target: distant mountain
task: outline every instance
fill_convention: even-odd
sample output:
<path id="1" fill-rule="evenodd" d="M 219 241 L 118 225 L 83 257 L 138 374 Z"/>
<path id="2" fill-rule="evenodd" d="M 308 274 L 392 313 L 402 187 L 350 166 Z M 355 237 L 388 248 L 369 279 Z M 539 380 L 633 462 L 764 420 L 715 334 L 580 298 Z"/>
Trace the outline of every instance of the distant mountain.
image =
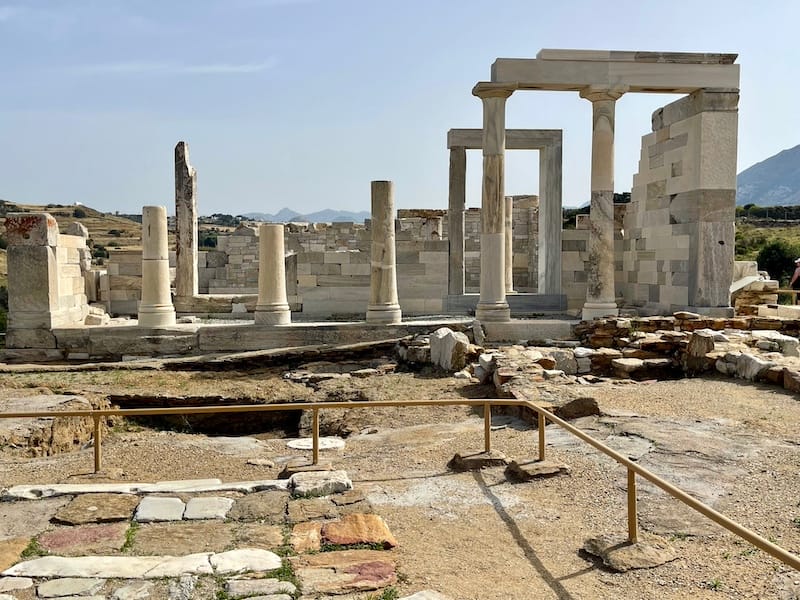
<path id="1" fill-rule="evenodd" d="M 788 206 L 800 204 L 800 145 L 785 150 L 748 168 L 737 176 L 737 205 L 755 204 L 761 206 Z"/>
<path id="2" fill-rule="evenodd" d="M 361 222 L 371 217 L 370 213 L 366 211 L 355 212 L 327 209 L 303 215 L 288 208 L 283 208 L 275 214 L 261 213 L 257 212 L 241 214 L 245 218 L 259 221 L 272 222 L 340 222 L 344 221 L 349 222 Z"/>

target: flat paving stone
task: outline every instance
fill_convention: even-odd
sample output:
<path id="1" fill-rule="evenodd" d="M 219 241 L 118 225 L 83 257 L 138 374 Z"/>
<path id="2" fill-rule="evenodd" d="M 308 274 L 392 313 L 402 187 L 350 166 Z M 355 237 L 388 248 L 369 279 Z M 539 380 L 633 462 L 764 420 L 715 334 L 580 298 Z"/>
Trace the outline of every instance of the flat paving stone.
<path id="1" fill-rule="evenodd" d="M 341 438 L 333 436 L 327 437 L 319 437 L 319 450 L 328 450 L 343 449 L 346 445 L 344 440 Z M 286 443 L 287 447 L 298 450 L 313 450 L 313 438 L 301 438 L 296 440 L 291 440 Z"/>
<path id="2" fill-rule="evenodd" d="M 397 546 L 398 542 L 381 516 L 372 514 L 350 514 L 338 521 L 334 521 L 323 524 L 321 530 L 322 542 L 326 544 L 343 545 L 374 544 L 381 544 L 386 550 Z"/>
<path id="3" fill-rule="evenodd" d="M 293 475 L 287 480 L 293 496 L 323 496 L 347 491 L 353 488 L 352 482 L 347 475 L 346 471 L 340 470 L 335 471 L 315 472 L 302 472 Z"/>
<path id="4" fill-rule="evenodd" d="M 48 552 L 64 556 L 82 556 L 94 554 L 102 555 L 117 553 L 124 545 L 129 522 L 119 522 L 96 525 L 87 525 L 71 527 L 63 527 L 41 534 L 38 538 L 39 545 Z"/>
<path id="5" fill-rule="evenodd" d="M 141 523 L 159 521 L 181 521 L 183 516 L 185 505 L 179 498 L 163 497 L 151 497 L 149 496 L 142 499 L 136 511 L 135 520 Z"/>
<path id="6" fill-rule="evenodd" d="M 641 532 L 637 543 L 629 543 L 626 534 L 606 534 L 587 540 L 583 547 L 584 551 L 601 558 L 606 566 L 617 572 L 623 572 L 635 569 L 650 568 L 656 567 L 676 559 L 678 555 L 670 544 L 663 538 Z"/>
<path id="7" fill-rule="evenodd" d="M 275 524 L 285 523 L 289 497 L 288 493 L 277 491 L 268 492 L 260 492 L 236 499 L 227 516 L 230 519 L 242 521 L 264 521 Z"/>
<path id="8" fill-rule="evenodd" d="M 283 581 L 272 578 L 266 578 L 262 579 L 231 579 L 226 582 L 225 589 L 229 597 L 236 600 L 247 597 L 281 594 L 294 595 L 297 589 L 295 585 L 290 582 Z"/>
<path id="9" fill-rule="evenodd" d="M 182 576 L 176 581 L 170 582 L 168 593 L 169 600 L 192 600 L 197 586 L 198 580 L 197 576 Z"/>
<path id="10" fill-rule="evenodd" d="M 290 543 L 295 552 L 299 553 L 310 552 L 318 552 L 321 548 L 322 538 L 321 534 L 322 524 L 314 521 L 299 523 L 294 526 L 290 535 Z"/>
<path id="11" fill-rule="evenodd" d="M 143 524 L 135 533 L 132 548 L 133 553 L 141 555 L 156 554 L 164 554 L 178 556 L 199 552 L 221 552 L 233 545 L 235 524 L 217 521 L 208 522 L 164 522 Z"/>
<path id="12" fill-rule="evenodd" d="M 191 499 L 187 502 L 183 517 L 184 519 L 191 520 L 218 519 L 225 519 L 228 512 L 234 503 L 233 498 L 221 497 L 196 497 Z"/>
<path id="13" fill-rule="evenodd" d="M 267 549 L 269 550 L 281 547 L 284 543 L 284 535 L 282 526 L 263 523 L 243 523 L 236 528 L 235 533 L 235 545 L 238 547 L 245 547 Z"/>
<path id="14" fill-rule="evenodd" d="M 541 461 L 537 459 L 527 459 L 518 461 L 514 460 L 506 467 L 505 474 L 510 481 L 519 482 L 525 482 L 552 477 L 559 475 L 565 475 L 570 473 L 570 469 L 568 465 L 547 460 Z"/>
<path id="15" fill-rule="evenodd" d="M 22 553 L 27 547 L 30 542 L 30 538 L 23 537 L 13 538 L 0 541 L 0 569 L 4 570 L 18 562 Z"/>
<path id="16" fill-rule="evenodd" d="M 478 470 L 489 467 L 502 466 L 506 466 L 509 462 L 505 455 L 500 451 L 496 450 L 491 450 L 488 452 L 460 453 L 456 453 L 447 465 L 451 470 L 458 471 L 471 471 Z"/>
<path id="17" fill-rule="evenodd" d="M 34 582 L 31 578 L 23 577 L 2 577 L 0 580 L 0 592 L 23 590 L 33 587 Z"/>
<path id="18" fill-rule="evenodd" d="M 256 572 L 271 571 L 280 568 L 282 564 L 281 559 L 277 554 L 263 549 L 239 549 L 212 555 L 210 559 L 211 564 L 217 574 L 232 574 L 250 571 Z"/>
<path id="19" fill-rule="evenodd" d="M 140 556 L 136 557 L 104 556 L 72 557 L 46 556 L 19 563 L 4 571 L 1 575 L 41 578 L 64 577 L 101 577 L 123 579 L 138 579 L 168 577 L 177 577 L 184 574 L 212 574 L 212 569 L 209 561 L 210 553 L 201 553 L 182 557 L 160 556 Z"/>
<path id="20" fill-rule="evenodd" d="M 338 510 L 335 504 L 328 498 L 304 498 L 290 501 L 288 505 L 288 511 L 287 520 L 291 524 L 323 519 L 336 519 L 339 515 Z"/>
<path id="21" fill-rule="evenodd" d="M 40 598 L 49 598 L 67 596 L 83 596 L 92 595 L 99 591 L 106 583 L 106 579 L 88 578 L 61 578 L 51 580 L 40 584 L 37 588 L 37 593 Z"/>
<path id="22" fill-rule="evenodd" d="M 22 537 L 33 537 L 50 527 L 50 522 L 56 512 L 69 502 L 69 498 L 57 498 L 41 500 L 33 502 L 0 502 L 0 540 Z"/>
<path id="23" fill-rule="evenodd" d="M 337 595 L 381 589 L 396 583 L 396 565 L 390 554 L 384 551 L 362 550 L 348 550 L 342 551 L 303 555 L 289 558 L 304 594 L 333 594 Z"/>
<path id="24" fill-rule="evenodd" d="M 149 581 L 141 581 L 122 586 L 116 589 L 111 596 L 110 600 L 145 600 L 150 598 L 150 593 L 153 587 L 153 583 Z"/>
<path id="25" fill-rule="evenodd" d="M 441 594 L 435 591 L 429 590 L 424 590 L 413 594 L 409 596 L 404 596 L 398 600 L 451 600 L 451 598 L 447 596 Z"/>
<path id="26" fill-rule="evenodd" d="M 139 503 L 139 499 L 136 495 L 100 493 L 96 494 L 86 494 L 77 496 L 67 505 L 57 511 L 53 518 L 54 521 L 71 525 L 78 525 L 94 523 L 101 523 L 119 521 L 128 521 Z"/>

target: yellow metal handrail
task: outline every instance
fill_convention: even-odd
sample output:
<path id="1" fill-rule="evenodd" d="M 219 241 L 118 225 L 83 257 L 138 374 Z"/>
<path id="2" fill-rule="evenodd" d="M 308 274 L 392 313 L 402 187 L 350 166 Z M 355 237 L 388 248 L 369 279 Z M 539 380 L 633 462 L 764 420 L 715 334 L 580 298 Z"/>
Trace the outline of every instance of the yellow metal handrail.
<path id="1" fill-rule="evenodd" d="M 544 408 L 528 400 L 510 399 L 454 399 L 447 400 L 369 401 L 339 402 L 307 402 L 252 405 L 244 405 L 139 409 L 111 409 L 0 413 L 0 418 L 79 417 L 91 417 L 94 422 L 94 472 L 101 470 L 102 452 L 101 418 L 111 416 L 155 416 L 159 415 L 262 412 L 293 410 L 312 410 L 312 463 L 317 464 L 319 460 L 319 409 L 340 409 L 418 406 L 482 406 L 484 410 L 484 448 L 487 453 L 491 450 L 491 406 L 514 406 L 525 407 L 537 413 L 539 460 L 545 460 L 546 432 L 545 428 L 547 420 L 559 426 L 627 468 L 628 540 L 634 544 L 638 538 L 636 486 L 636 475 L 641 476 L 672 496 L 731 532 L 789 566 L 800 571 L 800 557 L 787 551 L 708 506 L 560 418 Z"/>

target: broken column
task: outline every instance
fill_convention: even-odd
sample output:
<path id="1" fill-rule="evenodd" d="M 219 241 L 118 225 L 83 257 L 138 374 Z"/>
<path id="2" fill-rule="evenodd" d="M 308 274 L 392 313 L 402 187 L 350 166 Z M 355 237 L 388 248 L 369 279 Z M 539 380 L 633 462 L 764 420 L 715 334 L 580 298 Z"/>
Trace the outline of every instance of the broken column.
<path id="1" fill-rule="evenodd" d="M 196 172 L 189 162 L 189 152 L 188 145 L 181 140 L 175 147 L 175 196 L 176 218 L 176 259 L 175 292 L 177 298 L 190 298 L 198 293 L 198 221 L 196 191 L 197 187 Z"/>
<path id="2" fill-rule="evenodd" d="M 259 228 L 258 302 L 255 308 L 255 323 L 263 325 L 284 325 L 291 323 L 291 314 L 287 299 L 284 248 L 284 224 L 261 224 Z"/>
<path id="3" fill-rule="evenodd" d="M 483 105 L 483 174 L 480 241 L 481 249 L 480 298 L 476 310 L 476 318 L 481 321 L 510 321 L 510 310 L 506 298 L 504 215 L 504 162 L 505 140 L 505 107 L 507 98 L 511 95 L 512 91 L 494 84 L 480 83 L 473 88 L 473 94 L 481 98 Z"/>
<path id="4" fill-rule="evenodd" d="M 618 314 L 615 295 L 614 258 L 614 209 L 613 205 L 614 183 L 614 147 L 615 103 L 625 90 L 614 90 L 590 86 L 581 91 L 580 96 L 592 102 L 593 116 L 591 179 L 590 228 L 588 249 L 589 253 L 587 280 L 587 295 L 582 314 L 584 320 Z"/>
<path id="5" fill-rule="evenodd" d="M 448 237 L 450 246 L 449 251 L 449 273 L 448 294 L 453 295 L 463 295 L 465 291 L 464 277 L 465 261 L 465 229 L 464 225 L 466 182 L 466 148 L 462 146 L 450 148 L 450 155 L 448 221 L 449 230 Z"/>
<path id="6" fill-rule="evenodd" d="M 367 323 L 386 324 L 400 323 L 402 315 L 398 300 L 396 270 L 395 231 L 393 181 L 371 181 L 371 226 L 372 232 L 371 255 L 371 275 L 370 298 L 366 318 Z"/>
<path id="7" fill-rule="evenodd" d="M 138 313 L 138 323 L 140 327 L 160 328 L 175 325 L 176 317 L 170 294 L 170 283 L 166 208 L 162 206 L 144 206 L 142 216 L 142 295 Z"/>
<path id="8" fill-rule="evenodd" d="M 505 277 L 505 289 L 506 293 L 514 293 L 513 274 L 513 197 L 507 196 L 504 200 L 504 222 L 505 242 L 504 255 Z"/>

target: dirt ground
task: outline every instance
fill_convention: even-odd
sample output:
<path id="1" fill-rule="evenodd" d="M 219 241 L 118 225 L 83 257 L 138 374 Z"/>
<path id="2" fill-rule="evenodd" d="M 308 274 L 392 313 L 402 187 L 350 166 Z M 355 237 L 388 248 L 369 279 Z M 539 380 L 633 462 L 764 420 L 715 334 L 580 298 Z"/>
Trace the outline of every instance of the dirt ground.
<path id="1" fill-rule="evenodd" d="M 456 599 L 797 598 L 800 575 L 725 531 L 696 517 L 661 494 L 643 487 L 639 500 L 642 528 L 665 536 L 678 552 L 679 559 L 654 569 L 613 573 L 581 549 L 586 539 L 599 534 L 625 531 L 625 470 L 583 444 L 568 441 L 548 425 L 548 457 L 570 465 L 571 475 L 514 485 L 506 480 L 502 467 L 469 473 L 453 473 L 445 466 L 454 453 L 482 449 L 483 418 L 468 406 L 323 412 L 323 429 L 348 435 L 344 450 L 324 451 L 322 458 L 347 471 L 356 488 L 363 490 L 401 544 L 395 549 L 401 580 L 397 587 L 401 595 L 431 588 Z M 672 465 L 672 473 L 715 498 L 715 508 L 794 553 L 800 553 L 800 401 L 784 391 L 717 378 L 634 384 L 603 383 L 590 388 L 604 416 L 580 426 L 629 428 L 628 437 L 639 435 L 669 446 L 669 439 L 658 441 L 658 432 L 632 434 L 643 422 L 685 434 L 687 463 Z M 493 396 L 493 389 L 439 374 L 398 373 L 317 383 L 317 389 L 284 380 L 280 369 L 226 373 L 105 371 L 105 372 L 4 374 L 0 385 L 0 408 L 4 399 L 42 393 L 76 393 L 100 403 L 109 393 L 253 396 L 270 400 L 313 399 L 436 399 Z M 276 464 L 298 451 L 288 449 L 285 439 L 267 431 L 239 441 L 115 422 L 104 438 L 104 471 L 122 482 L 218 477 L 226 481 L 276 477 L 278 468 L 247 463 L 254 458 L 272 459 Z M 90 481 L 91 449 L 49 458 L 21 459 L 0 448 L 1 485 Z M 536 432 L 520 421 L 496 415 L 492 445 L 514 460 L 536 456 Z M 696 482 L 707 476 L 713 480 L 711 493 Z M 650 462 L 676 454 L 648 454 Z"/>

